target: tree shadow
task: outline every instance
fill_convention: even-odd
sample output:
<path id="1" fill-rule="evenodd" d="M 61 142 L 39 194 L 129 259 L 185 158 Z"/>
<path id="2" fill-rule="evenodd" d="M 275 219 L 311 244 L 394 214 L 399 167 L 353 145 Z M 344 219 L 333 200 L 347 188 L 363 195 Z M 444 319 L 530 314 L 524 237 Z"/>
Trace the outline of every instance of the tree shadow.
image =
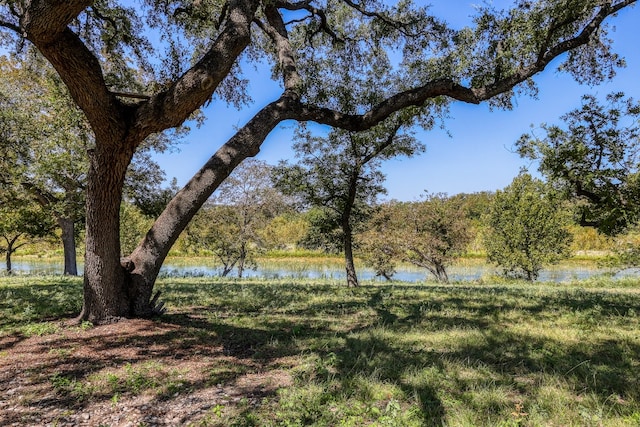
<path id="1" fill-rule="evenodd" d="M 441 361 L 437 353 L 423 351 L 419 352 L 409 352 L 389 342 L 372 335 L 361 334 L 357 337 L 350 333 L 346 338 L 345 346 L 337 354 L 338 360 L 336 377 L 340 378 L 343 388 L 354 393 L 353 386 L 358 383 L 357 379 L 363 377 L 370 377 L 382 382 L 389 382 L 398 386 L 406 396 L 415 396 L 422 413 L 422 421 L 424 426 L 443 426 L 445 419 L 445 409 L 436 389 L 426 384 L 417 385 L 406 382 L 404 378 L 407 372 L 426 367 L 441 367 Z"/>
<path id="2" fill-rule="evenodd" d="M 264 397 L 274 395 L 277 389 L 270 386 L 271 381 L 241 381 L 249 375 L 264 371 L 263 364 L 283 351 L 264 350 L 275 330 L 231 327 L 182 314 L 165 316 L 159 321 L 123 321 L 118 324 L 106 325 L 77 333 L 53 333 L 37 343 L 29 343 L 29 348 L 21 351 L 33 351 L 40 354 L 37 363 L 17 373 L 20 384 L 30 390 L 28 399 L 22 402 L 23 410 L 8 413 L 0 417 L 3 423 L 20 423 L 30 419 L 37 424 L 37 418 L 28 418 L 53 408 L 76 412 L 81 411 L 89 405 L 104 403 L 112 404 L 113 396 L 132 396 L 152 388 L 155 396 L 144 410 L 155 416 L 163 416 L 163 408 L 178 401 L 180 393 L 196 393 L 207 389 L 218 388 L 238 401 L 242 398 L 259 401 Z M 196 380 L 181 380 L 175 384 L 163 374 L 171 373 L 184 359 L 199 362 L 200 358 L 209 358 L 211 362 L 205 365 L 207 371 Z M 0 394 L 6 395 L 15 384 L 3 380 L 0 385 Z M 204 402 L 190 415 L 194 416 L 217 404 Z M 97 381 L 103 385 L 97 390 L 90 386 Z M 152 363 L 149 372 L 145 372 L 145 363 Z M 12 374 L 6 371 L 0 373 L 0 378 Z M 153 402 L 163 403 L 156 406 Z"/>
<path id="3" fill-rule="evenodd" d="M 558 383 L 565 384 L 572 390 L 580 390 L 580 394 L 597 396 L 603 401 L 614 395 L 627 399 L 638 400 L 640 396 L 640 367 L 635 359 L 640 352 L 640 343 L 607 339 L 587 345 L 581 342 L 569 342 L 525 334 L 515 334 L 495 327 L 486 332 L 484 343 L 465 345 L 447 355 L 450 359 L 464 361 L 477 361 L 492 370 L 504 383 L 513 384 L 513 378 L 541 374 L 549 375 L 557 378 Z M 529 393 L 535 390 L 524 390 Z"/>
<path id="4" fill-rule="evenodd" d="M 407 375 L 430 369 L 446 373 L 452 363 L 471 368 L 480 363 L 497 385 L 513 389 L 525 395 L 537 396 L 539 381 L 519 382 L 515 378 L 533 378 L 542 374 L 552 376 L 577 393 L 591 394 L 603 401 L 613 395 L 640 401 L 640 369 L 633 355 L 640 354 L 640 345 L 636 342 L 607 339 L 594 343 L 568 342 L 528 333 L 515 333 L 502 326 L 497 315 L 508 310 L 521 310 L 524 316 L 536 317 L 548 313 L 578 313 L 577 321 L 612 317 L 621 319 L 640 313 L 640 299 L 637 295 L 575 290 L 557 291 L 524 297 L 515 289 L 449 286 L 429 288 L 428 300 L 407 299 L 393 294 L 416 290 L 415 286 L 388 288 L 374 286 L 351 292 L 337 305 L 335 300 L 317 302 L 289 291 L 261 289 L 247 291 L 267 307 L 260 310 L 256 300 L 239 305 L 231 300 L 238 291 L 236 286 L 219 286 L 222 297 L 213 304 L 165 314 L 155 321 L 130 321 L 132 326 L 123 333 L 116 324 L 98 327 L 86 333 L 50 335 L 39 351 L 70 350 L 67 356 L 44 355 L 41 365 L 30 367 L 29 376 L 45 384 L 42 389 L 52 390 L 52 372 L 62 379 L 83 383 L 93 374 L 127 365 L 170 358 L 177 363 L 184 359 L 210 358 L 208 374 L 196 380 L 186 380 L 156 395 L 156 402 L 177 402 L 174 391 L 193 394 L 220 385 L 252 399 L 275 395 L 276 390 L 259 383 L 239 386 L 241 380 L 255 373 L 267 374 L 282 359 L 301 360 L 310 355 L 324 361 L 333 358 L 331 369 L 324 373 L 319 369 L 316 378 L 325 384 L 337 380 L 344 395 L 367 394 L 358 380 L 368 378 L 395 386 L 407 396 L 413 396 L 425 426 L 441 426 L 448 418 L 440 389 L 427 381 L 407 381 Z M 447 348 L 428 349 L 396 342 L 384 336 L 384 330 L 429 334 L 458 330 L 473 331 L 483 339 L 452 343 Z M 56 393 L 45 392 L 34 397 L 31 406 L 83 409 L 90 401 L 77 398 L 72 387 L 60 387 Z M 342 325 L 354 313 L 364 313 L 358 324 L 336 330 L 329 320 L 343 316 Z M 481 386 L 482 378 L 455 378 L 455 389 L 472 390 Z M 92 392 L 91 399 L 106 402 L 113 396 L 110 390 Z M 8 337 L 4 349 L 19 347 L 21 336 Z M 232 318 L 245 307 L 248 327 Z M 286 306 L 286 316 L 270 316 L 269 307 L 279 310 Z M 78 347 L 86 348 L 81 354 L 72 353 Z M 0 393 L 5 394 L 8 386 L 0 385 Z M 224 310 L 227 297 L 232 308 Z M 309 345 L 316 341 L 326 343 L 321 346 Z M 328 384 L 325 393 L 335 392 Z M 312 314 L 327 321 L 313 320 Z M 128 350 L 124 352 L 112 352 L 115 348 Z M 521 297 L 512 302 L 511 295 Z"/>

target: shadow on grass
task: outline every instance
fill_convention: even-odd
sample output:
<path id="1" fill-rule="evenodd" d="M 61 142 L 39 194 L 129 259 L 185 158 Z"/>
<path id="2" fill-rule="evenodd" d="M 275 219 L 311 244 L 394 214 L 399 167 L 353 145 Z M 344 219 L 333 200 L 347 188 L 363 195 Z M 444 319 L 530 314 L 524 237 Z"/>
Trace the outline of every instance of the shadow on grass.
<path id="1" fill-rule="evenodd" d="M 581 342 L 564 342 L 560 340 L 544 339 L 534 336 L 514 334 L 494 328 L 487 332 L 485 341 L 481 344 L 465 345 L 447 355 L 454 360 L 476 362 L 494 371 L 497 377 L 506 384 L 513 384 L 513 378 L 543 373 L 556 378 L 559 383 L 565 384 L 571 389 L 582 395 L 597 395 L 603 402 L 613 395 L 627 399 L 640 400 L 640 367 L 637 362 L 637 356 L 640 352 L 640 343 L 628 341 L 618 341 L 610 339 L 587 343 Z M 522 390 L 530 394 L 536 390 Z"/>
<path id="2" fill-rule="evenodd" d="M 445 419 L 445 410 L 438 392 L 434 387 L 426 384 L 417 385 L 408 383 L 404 380 L 408 372 L 428 367 L 441 367 L 441 362 L 437 353 L 425 352 L 412 352 L 395 345 L 388 340 L 369 335 L 361 336 L 363 334 L 349 335 L 346 339 L 345 346 L 337 353 L 338 361 L 337 365 L 338 371 L 336 376 L 340 379 L 347 393 L 357 393 L 353 388 L 357 386 L 359 378 L 375 378 L 378 382 L 394 384 L 400 388 L 407 397 L 416 399 L 420 409 L 424 426 L 443 426 Z"/>
<path id="3" fill-rule="evenodd" d="M 506 311 L 516 311 L 531 319 L 577 313 L 576 321 L 623 321 L 640 313 L 640 296 L 632 293 L 613 294 L 605 292 L 555 289 L 542 291 L 514 288 L 471 286 L 418 287 L 414 286 L 368 287 L 354 291 L 323 286 L 319 287 L 271 289 L 267 286 L 245 286 L 217 284 L 207 290 L 217 297 L 203 301 L 202 307 L 184 307 L 185 313 L 170 313 L 154 322 L 145 321 L 126 333 L 118 333 L 118 326 L 97 328 L 86 334 L 48 337 L 45 349 L 70 349 L 69 355 L 44 357 L 42 363 L 28 371 L 31 377 L 57 392 L 53 395 L 45 393 L 32 399 L 31 405 L 82 408 L 90 402 L 111 400 L 115 393 L 135 394 L 145 389 L 157 389 L 156 400 L 171 402 L 176 392 L 192 393 L 219 385 L 232 386 L 249 373 L 268 372 L 283 359 L 299 361 L 314 354 L 320 360 L 333 359 L 331 369 L 313 368 L 312 380 L 326 385 L 324 393 L 336 392 L 329 383 L 338 380 L 342 396 L 364 395 L 361 379 L 371 378 L 397 387 L 418 406 L 423 426 L 441 426 L 447 419 L 444 399 L 463 399 L 464 392 L 480 389 L 488 376 L 494 387 L 503 386 L 535 399 L 541 383 L 535 379 L 543 374 L 555 378 L 578 395 L 593 395 L 604 401 L 613 395 L 626 399 L 640 400 L 640 368 L 637 362 L 640 346 L 637 341 L 606 340 L 565 341 L 527 333 L 517 334 L 502 325 L 498 317 Z M 197 380 L 176 381 L 171 387 L 149 374 L 146 382 L 142 371 L 138 390 L 123 373 L 108 390 L 81 389 L 91 375 L 106 370 L 147 362 L 160 361 L 165 375 L 183 360 L 199 361 L 209 357 L 208 374 Z M 481 338 L 434 348 L 424 348 L 403 341 L 404 334 L 441 334 L 449 331 L 473 331 Z M 237 389 L 251 397 L 276 396 L 275 390 L 265 391 L 261 384 Z M 488 374 L 466 377 L 450 372 L 452 364 L 473 370 L 479 366 Z M 438 371 L 438 377 L 428 381 L 408 381 L 409 376 L 429 369 Z M 6 349 L 14 348 L 20 341 L 7 340 Z M 173 292 L 189 292 L 191 288 L 185 285 Z M 357 324 L 349 325 L 355 314 L 361 315 Z M 488 404 L 476 410 L 498 410 Z M 448 381 L 455 384 L 447 390 L 440 388 Z M 80 355 L 71 349 L 86 348 Z M 526 378 L 532 381 L 518 382 L 516 378 Z M 8 390 L 0 385 L 0 395 Z"/>
<path id="4" fill-rule="evenodd" d="M 58 281 L 51 282 L 51 278 L 37 278 L 21 279 L 20 281 L 10 282 L 0 287 L 0 331 L 13 329 L 22 326 L 26 323 L 58 320 L 72 317 L 80 311 L 82 299 L 82 285 L 79 279 L 77 280 L 62 278 Z"/>

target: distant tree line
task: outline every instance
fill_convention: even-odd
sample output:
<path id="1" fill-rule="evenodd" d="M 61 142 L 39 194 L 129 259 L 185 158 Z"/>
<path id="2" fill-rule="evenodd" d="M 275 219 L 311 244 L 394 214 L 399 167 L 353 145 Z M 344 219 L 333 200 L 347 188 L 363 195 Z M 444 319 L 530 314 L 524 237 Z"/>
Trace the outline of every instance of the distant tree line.
<path id="1" fill-rule="evenodd" d="M 640 258 L 635 229 L 640 212 L 638 158 L 640 105 L 616 92 L 602 106 L 593 96 L 585 96 L 581 107 L 562 116 L 563 125 L 540 125 L 544 137 L 526 133 L 515 143 L 520 156 L 537 161 L 545 182 L 523 171 L 505 189 L 492 193 L 448 195 L 427 193 L 414 202 L 379 201 L 385 193 L 382 161 L 423 151 L 425 147 L 406 131 L 412 120 L 401 116 L 363 133 L 333 130 L 323 138 L 300 129 L 294 145 L 298 162 L 270 166 L 258 160 L 246 160 L 224 181 L 182 234 L 175 249 L 181 253 L 213 256 L 220 264 L 222 277 L 236 270 L 239 277 L 266 251 L 303 249 L 344 255 L 348 286 L 359 286 L 354 260 L 358 256 L 381 277 L 392 279 L 400 262 L 423 268 L 437 280 L 448 282 L 447 268 L 459 258 L 472 253 L 482 253 L 506 276 L 535 280 L 544 266 L 556 263 L 578 250 L 607 249 L 616 253 L 619 264 L 638 265 Z M 73 109 L 55 74 L 43 67 L 3 59 L 0 65 L 7 77 L 0 86 L 2 167 L 0 177 L 0 252 L 5 254 L 7 271 L 11 273 L 11 255 L 25 245 L 58 236 L 64 245 L 65 274 L 76 274 L 75 249 L 83 222 L 83 195 L 87 149 L 93 144 L 82 116 Z M 120 212 L 120 243 L 123 255 L 135 249 L 158 214 L 178 190 L 175 180 L 167 187 L 160 186 L 164 175 L 146 151 L 140 151 L 131 168 Z M 158 151 L 168 148 L 168 137 L 161 135 L 149 139 L 149 148 Z M 26 77 L 42 80 L 37 93 L 24 83 Z M 64 138 L 64 149 L 50 150 L 48 143 Z M 21 105 L 16 102 L 20 97 L 30 100 Z M 29 127 L 37 119 L 38 131 Z M 618 244 L 610 238 L 623 235 Z"/>
<path id="2" fill-rule="evenodd" d="M 411 202 L 390 201 L 366 205 L 354 222 L 353 247 L 355 257 L 359 258 L 379 276 L 391 280 L 400 263 L 421 267 L 436 280 L 448 282 L 447 269 L 463 256 L 485 256 L 507 277 L 535 280 L 543 267 L 556 263 L 578 251 L 599 250 L 614 251 L 616 247 L 614 240 L 577 224 L 580 206 L 565 199 L 556 188 L 523 172 L 501 191 L 449 196 L 445 194 L 425 194 L 421 199 Z M 212 256 L 219 262 L 221 275 L 226 276 L 234 270 L 240 278 L 246 269 L 256 266 L 260 256 L 273 251 L 282 251 L 294 254 L 301 251 L 318 251 L 336 255 L 342 253 L 344 241 L 339 221 L 329 221 L 327 207 L 322 205 L 306 205 L 297 198 L 283 193 L 277 188 L 283 166 L 271 166 L 255 159 L 242 164 L 230 177 L 229 185 L 222 187 L 204 207 L 178 241 L 175 250 L 184 255 Z M 633 229 L 622 236 L 628 239 L 634 236 Z M 146 228 L 142 225 L 139 234 Z"/>
<path id="3" fill-rule="evenodd" d="M 582 205 L 568 201 L 558 189 L 523 172 L 505 189 L 495 192 L 453 195 L 425 193 L 420 200 L 409 202 L 391 201 L 360 204 L 357 216 L 351 217 L 353 255 L 361 260 L 379 276 L 391 280 L 400 264 L 410 264 L 422 268 L 436 280 L 448 282 L 448 267 L 464 256 L 486 256 L 505 276 L 535 280 L 543 267 L 557 262 L 577 251 L 598 250 L 614 251 L 620 247 L 619 258 L 627 264 L 637 263 L 631 256 L 638 253 L 628 249 L 638 247 L 634 228 L 629 225 L 618 244 L 603 233 L 579 226 Z M 250 160 L 240 165 L 201 210 L 176 244 L 174 253 L 190 256 L 211 256 L 220 264 L 220 275 L 225 276 L 235 270 L 239 278 L 248 269 L 256 266 L 260 257 L 270 251 L 290 252 L 317 251 L 333 254 L 343 253 L 344 241 L 340 220 L 330 220 L 340 209 L 329 209 L 326 205 L 304 201 L 287 187 L 281 192 L 285 165 L 271 166 L 259 160 Z M 20 193 L 0 207 L 0 248 L 7 256 L 7 266 L 10 270 L 10 255 L 20 247 L 52 233 L 55 228 L 52 217 L 37 204 L 23 202 L 18 210 L 15 204 L 29 193 Z M 131 199 L 123 202 L 120 210 L 122 250 L 136 246 L 153 220 L 145 211 L 146 206 Z M 175 188 L 175 182 L 164 191 Z M 165 197 L 159 191 L 155 198 Z"/>

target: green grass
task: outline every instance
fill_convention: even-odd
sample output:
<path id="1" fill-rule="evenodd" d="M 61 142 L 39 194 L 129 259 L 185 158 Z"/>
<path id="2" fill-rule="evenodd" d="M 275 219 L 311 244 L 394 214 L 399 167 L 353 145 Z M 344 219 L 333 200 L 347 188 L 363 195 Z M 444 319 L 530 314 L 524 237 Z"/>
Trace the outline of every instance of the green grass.
<path id="1" fill-rule="evenodd" d="M 42 335 L 56 331 L 60 319 L 69 318 L 79 313 L 82 301 L 82 283 L 80 278 L 65 277 L 21 276 L 12 276 L 10 277 L 0 277 L 0 335 L 4 332 L 19 332 L 27 336 L 36 335 Z"/>
<path id="2" fill-rule="evenodd" d="M 181 339 L 221 344 L 229 356 L 253 362 L 245 366 L 219 361 L 209 371 L 210 386 L 231 381 L 253 369 L 286 371 L 293 379 L 293 385 L 264 396 L 257 406 L 241 400 L 234 410 L 216 405 L 199 425 L 274 426 L 444 426 L 639 426 L 640 420 L 640 284 L 634 279 L 614 281 L 603 277 L 575 284 L 529 284 L 514 282 L 444 285 L 366 284 L 358 289 L 347 289 L 339 281 L 191 279 L 165 279 L 157 283 L 170 311 L 159 320 L 182 326 Z M 0 333 L 46 334 L 55 332 L 55 323 L 47 320 L 70 316 L 80 308 L 81 281 L 75 278 L 0 278 Z M 149 391 L 161 396 L 190 390 L 177 369 L 152 360 L 144 364 L 130 365 L 82 382 L 74 377 L 55 376 L 48 379 L 58 391 L 81 399 L 99 395 L 114 399 Z"/>

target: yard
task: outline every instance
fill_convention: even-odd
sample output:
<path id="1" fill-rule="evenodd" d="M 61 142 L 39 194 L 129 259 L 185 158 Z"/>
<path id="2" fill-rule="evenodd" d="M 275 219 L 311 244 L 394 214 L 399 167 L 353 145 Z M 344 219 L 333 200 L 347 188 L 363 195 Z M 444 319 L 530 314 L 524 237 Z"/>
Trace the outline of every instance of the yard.
<path id="1" fill-rule="evenodd" d="M 573 283 L 524 283 L 495 280 L 452 284 L 366 284 L 351 290 L 338 281 L 193 278 L 165 278 L 158 283 L 169 312 L 154 320 L 129 320 L 102 326 L 69 323 L 80 308 L 82 283 L 78 277 L 0 277 L 0 425 L 203 426 L 539 426 L 637 426 L 640 422 L 640 286 L 635 279 L 594 279 Z"/>

